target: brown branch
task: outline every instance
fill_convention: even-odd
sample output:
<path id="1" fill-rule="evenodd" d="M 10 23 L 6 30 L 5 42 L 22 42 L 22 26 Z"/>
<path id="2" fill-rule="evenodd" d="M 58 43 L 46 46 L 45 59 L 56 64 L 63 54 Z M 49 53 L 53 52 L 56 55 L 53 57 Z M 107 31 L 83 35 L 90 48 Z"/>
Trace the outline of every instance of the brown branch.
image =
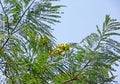
<path id="1" fill-rule="evenodd" d="M 76 75 L 75 77 L 68 80 L 61 84 L 66 84 L 71 82 L 75 80 L 79 80 L 78 79 Z"/>

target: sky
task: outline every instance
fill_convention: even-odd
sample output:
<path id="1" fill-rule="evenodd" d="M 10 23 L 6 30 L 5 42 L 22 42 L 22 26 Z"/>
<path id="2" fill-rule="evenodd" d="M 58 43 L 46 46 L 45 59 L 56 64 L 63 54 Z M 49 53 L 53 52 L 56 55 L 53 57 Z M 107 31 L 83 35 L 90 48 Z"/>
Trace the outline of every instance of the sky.
<path id="1" fill-rule="evenodd" d="M 119 22 L 120 20 L 120 13 L 119 9 L 120 5 L 120 0 L 62 0 L 59 2 L 56 3 L 59 4 L 66 5 L 66 7 L 61 9 L 64 13 L 64 14 L 60 15 L 63 17 L 59 20 L 62 22 L 54 26 L 54 30 L 55 29 L 53 33 L 56 38 L 58 43 L 71 42 L 75 42 L 79 43 L 82 39 L 94 32 L 96 32 L 96 25 L 98 25 L 102 30 L 102 25 L 106 14 L 110 15 L 110 17 L 118 20 Z M 115 80 L 119 81 L 118 82 L 118 84 L 120 84 L 120 76 L 119 69 L 120 71 L 120 66 L 118 67 L 114 67 L 118 70 L 113 74 L 115 74 L 118 76 Z M 116 39 L 118 39 L 117 37 Z"/>
<path id="2" fill-rule="evenodd" d="M 108 14 L 113 18 L 115 18 L 119 20 L 120 20 L 120 13 L 118 8 L 119 8 L 120 1 L 118 0 L 91 0 L 93 1 L 89 0 L 74 0 L 76 1 L 70 0 L 61 0 L 61 3 L 60 2 L 58 3 L 68 6 L 64 8 L 61 10 L 65 13 L 62 15 L 61 22 L 61 23 L 56 25 L 54 29 L 56 30 L 54 30 L 54 34 L 56 37 L 58 42 L 79 42 L 85 37 L 91 33 L 94 32 L 96 32 L 96 25 L 97 25 L 101 26 L 104 20 L 105 15 Z"/>

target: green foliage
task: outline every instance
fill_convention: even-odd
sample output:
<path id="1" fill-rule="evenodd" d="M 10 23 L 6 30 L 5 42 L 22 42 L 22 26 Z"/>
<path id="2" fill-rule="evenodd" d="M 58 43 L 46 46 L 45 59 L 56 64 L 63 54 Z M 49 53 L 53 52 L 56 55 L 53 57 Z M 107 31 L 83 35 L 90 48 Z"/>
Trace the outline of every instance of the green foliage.
<path id="1" fill-rule="evenodd" d="M 120 26 L 120 23 L 115 20 L 116 19 L 112 19 L 107 15 L 106 14 L 105 21 L 103 24 L 103 30 L 101 31 L 97 25 L 97 29 L 98 33 L 92 33 L 92 34 L 88 36 L 79 43 L 71 43 L 70 46 L 71 46 L 70 51 L 65 54 L 61 60 L 57 61 L 56 66 L 58 66 L 58 69 L 60 68 L 63 67 L 60 71 L 58 70 L 58 72 L 60 73 L 56 75 L 55 80 L 55 84 L 58 80 L 61 81 L 63 81 L 59 83 L 62 84 L 60 83 L 64 84 L 98 84 L 98 83 L 102 84 L 106 83 L 110 83 L 114 82 L 115 75 L 113 75 L 113 73 L 115 70 L 113 67 L 113 65 L 118 65 L 117 63 L 120 59 L 120 47 L 119 45 L 120 43 L 111 38 L 111 36 L 115 35 L 116 36 L 118 35 L 119 37 L 119 32 L 118 33 L 117 30 L 119 31 Z M 71 75 L 62 75 L 66 78 L 59 78 L 58 76 L 62 74 L 64 74 L 64 72 L 66 72 Z M 59 66 L 60 65 L 62 66 Z M 56 78 L 57 77 L 57 80 Z"/>
<path id="2" fill-rule="evenodd" d="M 60 1 L 58 0 L 0 0 L 0 3 L 2 11 L 0 11 L 0 24 L 1 22 L 0 29 L 0 73 L 2 73 L 1 79 L 1 83 L 4 84 L 101 84 L 110 83 L 114 82 L 115 75 L 112 72 L 116 70 L 112 67 L 115 65 L 119 65 L 117 63 L 120 59 L 120 42 L 113 39 L 112 36 L 119 36 L 120 23 L 119 21 L 118 23 L 116 19 L 111 19 L 109 15 L 106 15 L 102 30 L 97 26 L 96 25 L 98 33 L 92 33 L 92 34 L 88 36 L 79 43 L 66 43 L 55 45 L 55 39 L 53 35 L 52 34 L 52 30 L 51 25 L 53 25 L 57 22 L 61 22 L 57 19 L 61 17 L 58 15 L 62 13 L 58 10 L 64 5 L 53 5 L 52 2 L 56 1 Z"/>
<path id="3" fill-rule="evenodd" d="M 60 5 L 52 5 L 53 0 L 43 0 L 45 1 L 39 0 L 0 0 L 1 9 L 3 9 L 0 12 L 0 20 L 2 24 L 1 26 L 0 24 L 0 70 L 4 77 L 6 78 L 0 83 L 15 84 L 42 84 L 44 83 L 45 84 L 49 81 L 45 80 L 49 77 L 46 78 L 45 76 L 51 72 L 48 69 L 47 61 L 48 55 L 49 50 L 55 45 L 54 41 L 55 43 L 54 37 L 51 33 L 53 29 L 52 30 L 51 25 L 56 23 L 60 21 L 57 19 L 61 17 L 58 15 L 62 13 L 58 10 L 62 7 L 64 6 Z"/>

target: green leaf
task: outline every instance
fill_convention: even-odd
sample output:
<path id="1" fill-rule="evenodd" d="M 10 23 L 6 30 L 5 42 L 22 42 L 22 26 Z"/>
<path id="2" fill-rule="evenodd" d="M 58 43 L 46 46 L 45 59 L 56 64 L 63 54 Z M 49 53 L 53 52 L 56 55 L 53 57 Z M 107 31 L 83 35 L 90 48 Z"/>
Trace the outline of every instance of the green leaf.
<path id="1" fill-rule="evenodd" d="M 101 37 L 102 35 L 102 34 L 98 26 L 99 25 L 96 25 L 98 33 L 100 34 Z"/>
<path id="2" fill-rule="evenodd" d="M 116 36 L 120 36 L 120 33 L 112 32 L 108 33 L 103 35 L 106 36 L 107 36 L 107 37 L 115 35 Z"/>

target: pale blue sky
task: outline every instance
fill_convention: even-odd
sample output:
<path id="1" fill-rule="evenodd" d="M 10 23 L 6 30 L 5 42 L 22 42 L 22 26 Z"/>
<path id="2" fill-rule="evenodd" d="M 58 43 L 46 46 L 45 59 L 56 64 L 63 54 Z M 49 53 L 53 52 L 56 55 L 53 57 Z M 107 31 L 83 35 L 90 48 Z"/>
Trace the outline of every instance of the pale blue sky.
<path id="1" fill-rule="evenodd" d="M 103 23 L 105 15 L 108 14 L 110 14 L 111 17 L 120 20 L 120 15 L 119 8 L 120 0 L 91 0 L 93 1 L 89 0 L 61 0 L 61 3 L 59 2 L 61 4 L 63 4 L 67 6 L 68 7 L 63 8 L 62 11 L 64 11 L 64 15 L 63 13 L 61 20 L 61 23 L 56 25 L 55 27 L 54 34 L 56 37 L 58 42 L 78 42 L 82 39 L 88 35 L 93 32 L 96 32 L 96 25 L 101 25 Z"/>
<path id="2" fill-rule="evenodd" d="M 61 22 L 61 23 L 54 26 L 55 29 L 53 33 L 57 39 L 58 44 L 59 43 L 68 42 L 79 42 L 84 38 L 91 33 L 96 32 L 96 25 L 99 25 L 101 27 L 102 24 L 104 20 L 105 15 L 108 14 L 113 18 L 118 19 L 116 20 L 120 21 L 120 8 L 119 10 L 120 4 L 120 0 L 62 0 L 59 2 L 56 3 L 59 4 L 57 3 L 68 6 L 64 8 L 61 10 L 65 13 L 62 15 Z M 119 68 L 118 66 L 117 71 L 115 74 L 119 76 L 116 79 L 119 83 L 120 84 L 120 72 L 119 74 L 120 66 Z"/>

